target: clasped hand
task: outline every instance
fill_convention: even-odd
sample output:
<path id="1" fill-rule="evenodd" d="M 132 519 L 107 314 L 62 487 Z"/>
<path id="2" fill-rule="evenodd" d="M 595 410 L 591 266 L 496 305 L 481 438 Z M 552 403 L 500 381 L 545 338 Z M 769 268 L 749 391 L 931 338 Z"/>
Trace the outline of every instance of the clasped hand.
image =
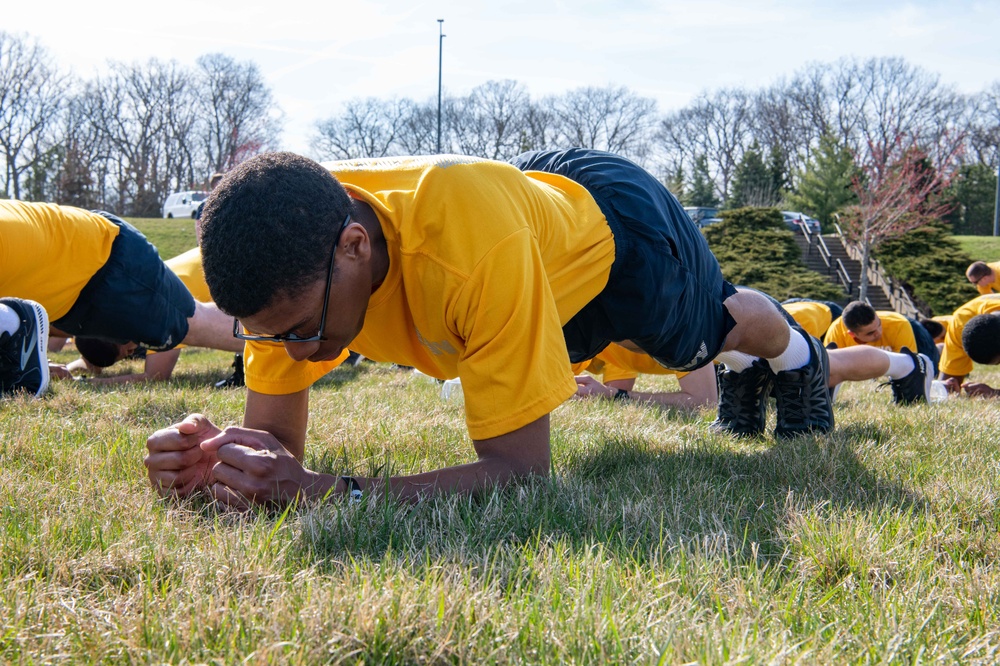
<path id="1" fill-rule="evenodd" d="M 151 483 L 163 495 L 187 496 L 199 490 L 206 490 L 219 502 L 235 508 L 245 509 L 256 503 L 286 503 L 305 493 L 313 483 L 315 474 L 303 468 L 300 462 L 286 450 L 272 434 L 263 431 L 232 427 L 221 430 L 200 414 L 192 414 L 183 421 L 153 434 L 147 441 L 148 454 L 144 460 Z"/>

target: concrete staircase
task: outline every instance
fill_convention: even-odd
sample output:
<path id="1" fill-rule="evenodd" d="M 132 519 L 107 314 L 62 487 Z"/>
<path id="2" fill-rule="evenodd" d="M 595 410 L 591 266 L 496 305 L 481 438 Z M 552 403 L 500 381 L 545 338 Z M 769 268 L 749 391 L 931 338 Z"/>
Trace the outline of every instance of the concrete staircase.
<path id="1" fill-rule="evenodd" d="M 824 235 L 822 238 L 830 254 L 830 261 L 834 268 L 828 268 L 817 248 L 815 241 L 811 244 L 802 233 L 795 233 L 795 240 L 802 253 L 802 260 L 808 268 L 821 274 L 828 281 L 844 290 L 844 301 L 857 299 L 861 275 L 861 263 L 849 257 L 839 237 L 835 234 Z M 870 284 L 868 291 L 868 300 L 876 310 L 891 311 L 895 309 L 888 297 L 881 288 Z M 836 266 L 837 259 L 841 262 L 851 282 L 851 289 L 849 294 L 837 275 Z"/>

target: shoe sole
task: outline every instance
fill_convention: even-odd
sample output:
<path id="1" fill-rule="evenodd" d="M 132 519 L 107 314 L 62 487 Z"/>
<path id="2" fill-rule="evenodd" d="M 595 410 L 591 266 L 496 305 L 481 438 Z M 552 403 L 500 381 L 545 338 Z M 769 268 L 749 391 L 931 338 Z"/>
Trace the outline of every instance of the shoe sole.
<path id="1" fill-rule="evenodd" d="M 47 313 L 43 307 L 38 303 L 33 301 L 27 301 L 30 305 L 35 317 L 38 333 L 37 353 L 38 355 L 40 372 L 42 377 L 39 389 L 34 396 L 39 397 L 47 391 L 50 379 L 47 357 L 46 352 L 49 335 L 49 323 Z"/>
<path id="2" fill-rule="evenodd" d="M 931 389 L 934 378 L 932 375 L 932 370 L 933 366 L 929 358 L 924 354 L 921 353 L 917 355 L 923 364 L 924 374 L 924 388 L 923 395 L 926 403 L 931 404 Z"/>

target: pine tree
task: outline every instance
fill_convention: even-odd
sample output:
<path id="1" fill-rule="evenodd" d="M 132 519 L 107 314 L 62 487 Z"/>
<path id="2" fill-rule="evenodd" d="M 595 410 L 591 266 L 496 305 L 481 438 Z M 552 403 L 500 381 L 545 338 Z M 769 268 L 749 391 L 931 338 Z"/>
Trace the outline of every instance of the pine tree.
<path id="1" fill-rule="evenodd" d="M 818 149 L 804 171 L 799 173 L 795 189 L 785 197 L 790 208 L 806 213 L 818 219 L 825 228 L 832 223 L 832 214 L 844 207 L 856 203 L 857 198 L 852 188 L 852 184 L 856 170 L 850 150 L 840 146 L 832 135 L 828 134 L 821 137 Z"/>
<path id="2" fill-rule="evenodd" d="M 955 234 L 968 235 L 991 235 L 993 230 L 997 187 L 997 177 L 993 169 L 983 163 L 973 163 L 960 167 L 946 193 L 955 204 L 952 212 L 944 218 L 951 223 Z"/>
<path id="3" fill-rule="evenodd" d="M 759 145 L 756 141 L 747 150 L 735 170 L 732 188 L 729 197 L 726 202 L 726 207 L 732 209 L 749 206 L 765 207 L 775 205 L 777 198 L 771 173 L 763 159 Z"/>
<path id="4" fill-rule="evenodd" d="M 685 188 L 683 168 L 682 166 L 678 166 L 676 170 L 669 174 L 665 181 L 665 185 L 670 192 L 680 201 L 684 201 L 685 197 Z"/>
<path id="5" fill-rule="evenodd" d="M 790 185 L 788 176 L 785 166 L 785 153 L 776 143 L 771 149 L 769 154 L 768 167 L 774 198 L 771 204 L 777 204 L 786 192 Z"/>
<path id="6" fill-rule="evenodd" d="M 718 207 L 719 200 L 715 193 L 714 184 L 708 170 L 707 156 L 701 155 L 696 157 L 689 188 L 681 199 L 684 205 L 688 206 L 709 207 Z"/>

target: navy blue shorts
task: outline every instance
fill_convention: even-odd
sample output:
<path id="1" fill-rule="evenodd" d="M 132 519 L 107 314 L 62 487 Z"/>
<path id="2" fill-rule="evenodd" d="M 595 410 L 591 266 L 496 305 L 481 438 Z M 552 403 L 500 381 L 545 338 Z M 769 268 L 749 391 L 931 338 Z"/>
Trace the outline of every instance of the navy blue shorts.
<path id="1" fill-rule="evenodd" d="M 918 348 L 916 351 L 925 355 L 931 360 L 935 377 L 938 372 L 938 365 L 940 358 L 940 353 L 931 335 L 923 325 L 917 320 L 913 318 L 908 318 L 912 328 Z"/>
<path id="2" fill-rule="evenodd" d="M 168 350 L 181 343 L 188 333 L 188 319 L 194 315 L 195 301 L 184 284 L 161 260 L 155 247 L 132 225 L 108 213 L 96 211 L 120 227 L 119 235 L 114 240 L 108 261 L 88 282 L 67 314 L 52 323 L 54 327 L 71 335 L 96 337 L 120 343 L 134 342 L 154 350 Z"/>
<path id="3" fill-rule="evenodd" d="M 735 322 L 722 304 L 736 289 L 722 278 L 720 267 L 698 228 L 692 223 L 675 197 L 644 169 L 620 156 L 590 149 L 571 149 L 563 151 L 536 151 L 520 155 L 511 161 L 521 171 L 542 171 L 567 176 L 587 189 L 603 212 L 614 237 L 615 257 L 605 289 L 562 327 L 572 363 L 592 358 L 611 342 L 630 340 L 665 367 L 689 371 L 708 364 L 720 351 Z"/>

